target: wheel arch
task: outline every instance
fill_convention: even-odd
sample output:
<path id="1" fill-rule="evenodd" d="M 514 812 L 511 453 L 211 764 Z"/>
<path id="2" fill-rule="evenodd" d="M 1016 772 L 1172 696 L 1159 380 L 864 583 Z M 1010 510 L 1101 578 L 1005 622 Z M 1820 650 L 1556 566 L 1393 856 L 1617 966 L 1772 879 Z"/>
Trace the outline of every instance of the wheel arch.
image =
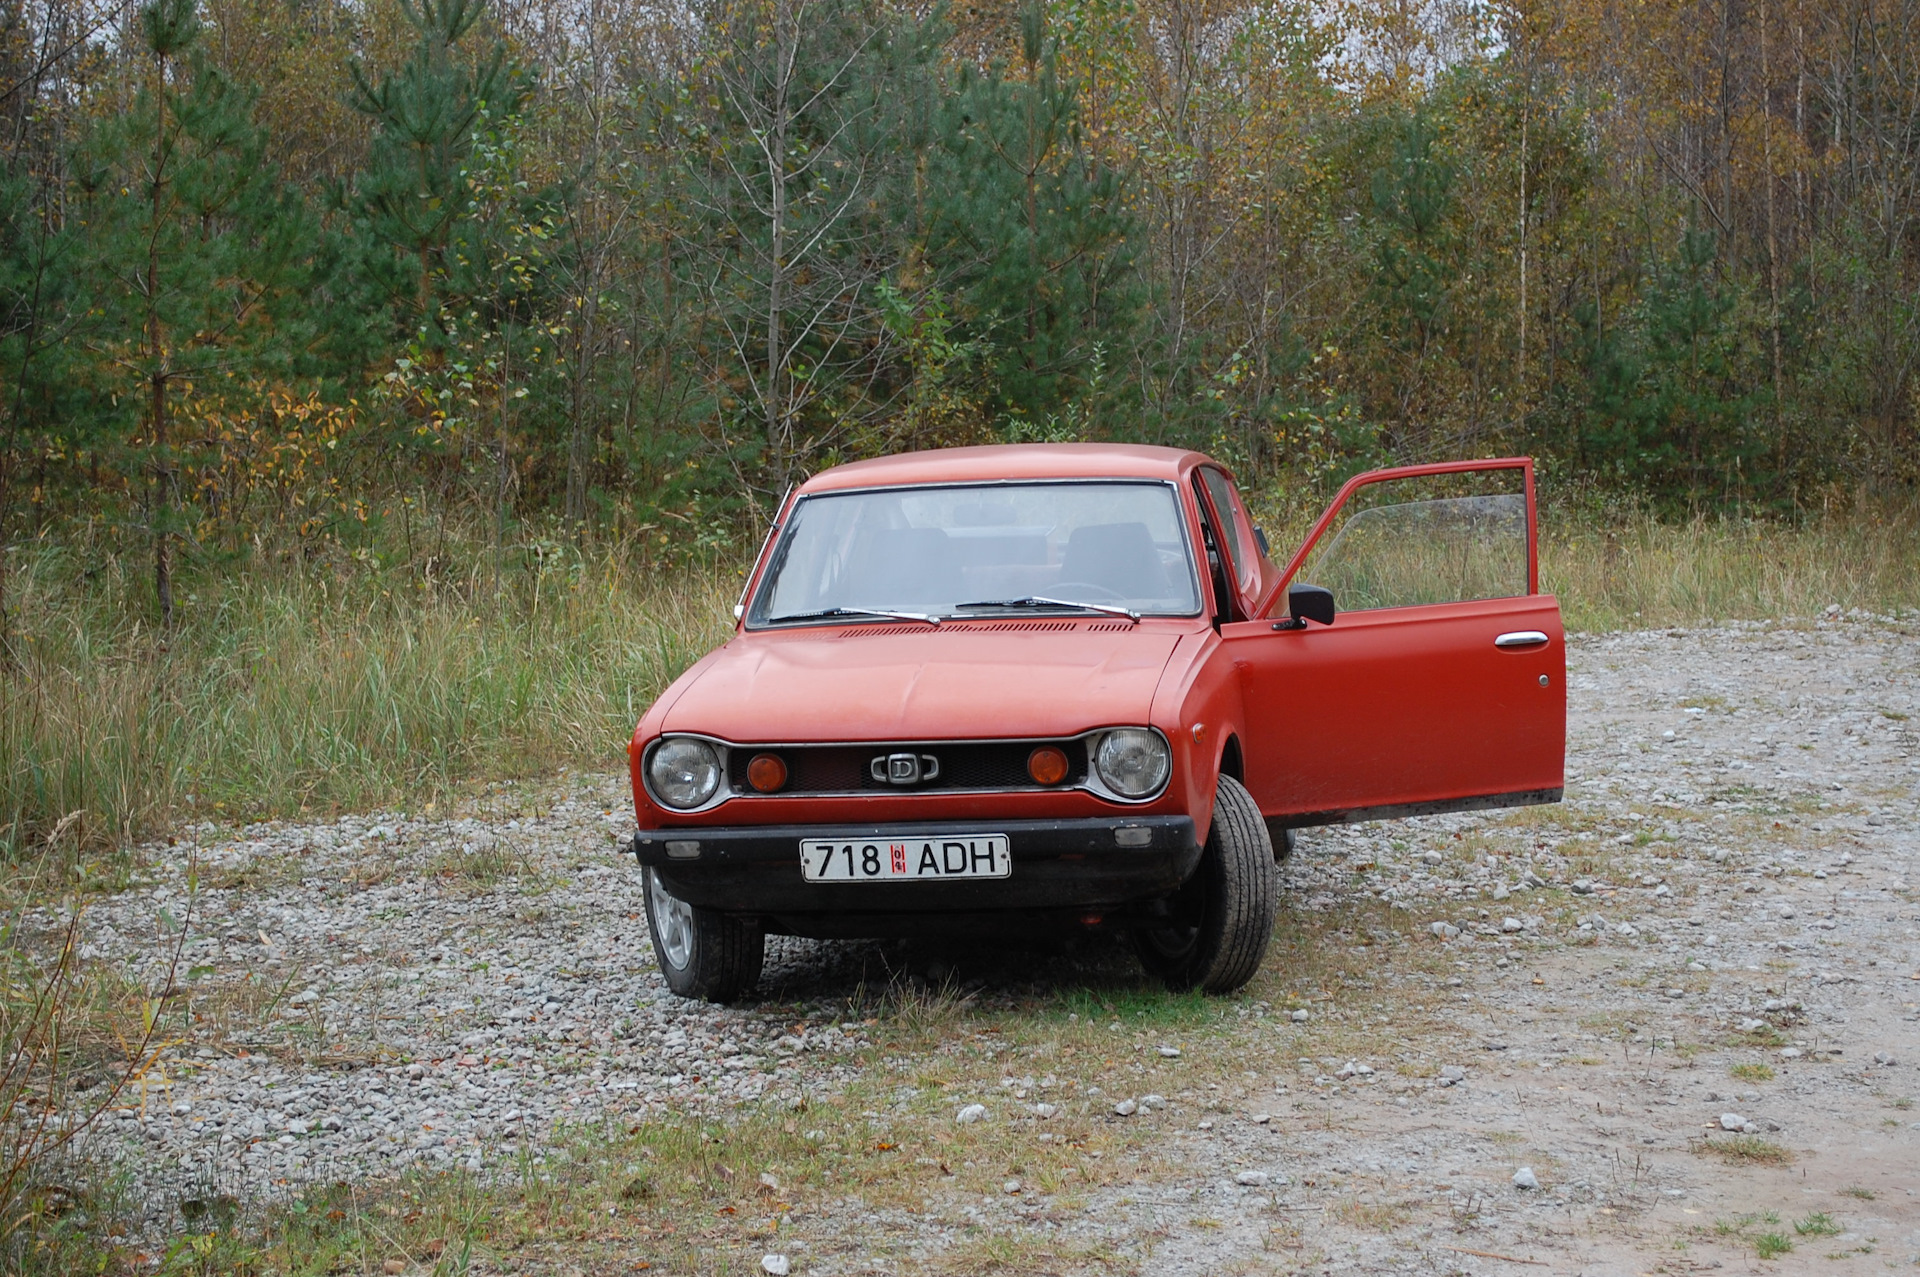
<path id="1" fill-rule="evenodd" d="M 1216 769 L 1216 775 L 1227 775 L 1245 785 L 1244 756 L 1238 733 L 1230 730 L 1226 735 L 1222 743 Z"/>

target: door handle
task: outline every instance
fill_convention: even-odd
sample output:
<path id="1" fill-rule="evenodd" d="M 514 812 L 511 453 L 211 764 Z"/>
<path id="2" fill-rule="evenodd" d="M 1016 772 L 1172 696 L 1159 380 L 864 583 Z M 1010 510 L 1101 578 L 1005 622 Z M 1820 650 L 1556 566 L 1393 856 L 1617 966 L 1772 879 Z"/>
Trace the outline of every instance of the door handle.
<path id="1" fill-rule="evenodd" d="M 1550 640 L 1546 633 L 1538 631 L 1518 631 L 1499 635 L 1494 641 L 1497 648 L 1512 650 L 1530 649 L 1546 645 Z"/>

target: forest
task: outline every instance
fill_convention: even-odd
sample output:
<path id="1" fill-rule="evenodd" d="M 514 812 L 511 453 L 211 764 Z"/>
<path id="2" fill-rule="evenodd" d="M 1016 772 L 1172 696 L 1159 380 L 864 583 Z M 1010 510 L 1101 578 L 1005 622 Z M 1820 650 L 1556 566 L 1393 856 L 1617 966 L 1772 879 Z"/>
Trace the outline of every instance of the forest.
<path id="1" fill-rule="evenodd" d="M 422 528 L 453 517 L 503 544 L 600 538 L 660 563 L 734 548 L 796 477 L 859 455 L 970 442 L 1098 438 L 1188 444 L 1221 456 L 1252 490 L 1307 491 L 1375 462 L 1531 452 L 1562 505 L 1787 517 L 1909 490 L 1920 465 L 1920 6 L 1913 0 L 1432 0 L 1081 0 L 923 7 L 876 0 L 503 0 L 152 0 L 9 0 L 0 37 L 5 164 L 0 189 L 0 566 L 76 536 L 148 562 L 150 619 L 173 624 L 178 573 L 266 554 L 307 562 L 380 541 L 429 563 Z"/>

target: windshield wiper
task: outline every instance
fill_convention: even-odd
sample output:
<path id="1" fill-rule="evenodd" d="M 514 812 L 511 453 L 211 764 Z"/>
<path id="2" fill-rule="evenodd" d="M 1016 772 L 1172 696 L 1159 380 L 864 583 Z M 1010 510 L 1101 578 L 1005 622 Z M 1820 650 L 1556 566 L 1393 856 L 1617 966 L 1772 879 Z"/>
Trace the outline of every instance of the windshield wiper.
<path id="1" fill-rule="evenodd" d="M 905 621 L 917 621 L 937 626 L 941 623 L 939 617 L 923 613 L 837 606 L 815 611 L 771 617 L 768 624 L 776 624 L 856 616 L 877 617 Z"/>
<path id="2" fill-rule="evenodd" d="M 1140 620 L 1140 613 L 1124 607 L 1032 595 L 1011 599 L 974 601 L 955 605 L 958 609 L 995 607 L 1010 608 L 1065 607 L 1124 617 L 1136 623 Z"/>

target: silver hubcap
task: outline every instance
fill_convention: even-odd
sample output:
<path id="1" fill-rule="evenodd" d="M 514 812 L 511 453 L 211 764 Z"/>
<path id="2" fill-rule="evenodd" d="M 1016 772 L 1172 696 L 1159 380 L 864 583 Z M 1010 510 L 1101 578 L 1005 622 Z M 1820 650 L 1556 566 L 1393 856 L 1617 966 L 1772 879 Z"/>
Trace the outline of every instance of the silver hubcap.
<path id="1" fill-rule="evenodd" d="M 693 907 L 669 895 L 657 875 L 649 871 L 648 886 L 655 930 L 654 938 L 662 960 L 677 970 L 685 969 L 690 962 L 693 945 Z"/>

